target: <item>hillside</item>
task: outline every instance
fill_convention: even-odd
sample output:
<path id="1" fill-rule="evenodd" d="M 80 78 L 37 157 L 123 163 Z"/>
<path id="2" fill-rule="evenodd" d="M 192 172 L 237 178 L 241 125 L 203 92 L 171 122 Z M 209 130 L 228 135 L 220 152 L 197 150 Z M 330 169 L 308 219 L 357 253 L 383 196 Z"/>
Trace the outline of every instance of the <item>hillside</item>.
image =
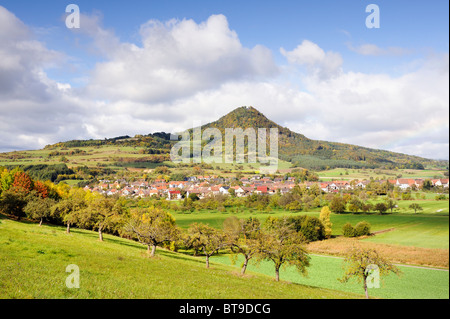
<path id="1" fill-rule="evenodd" d="M 442 168 L 448 168 L 448 161 L 439 161 L 403 154 L 348 144 L 316 140 L 311 139 L 299 133 L 294 132 L 270 120 L 255 108 L 243 106 L 236 109 L 217 120 L 203 126 L 202 129 L 211 128 L 218 128 L 224 136 L 225 128 L 259 128 L 277 128 L 279 133 L 279 159 L 293 164 L 294 167 L 301 167 L 314 170 L 323 170 L 333 168 L 367 168 L 406 169 L 420 169 L 437 167 Z M 157 132 L 146 135 L 124 136 L 100 140 L 74 140 L 48 145 L 41 151 L 27 151 L 4 153 L 0 153 L 0 165 L 17 164 L 56 164 L 64 161 L 69 156 L 79 159 L 71 164 L 92 166 L 93 165 L 121 167 L 130 167 L 153 168 L 155 163 L 160 163 L 170 160 L 170 150 L 177 141 L 171 141 L 169 133 Z"/>
<path id="2" fill-rule="evenodd" d="M 18 298 L 22 299 L 35 298 L 53 299 L 80 298 L 96 299 L 100 298 L 141 299 L 197 299 L 201 298 L 238 299 L 247 299 L 356 298 L 361 298 L 358 294 L 300 285 L 286 282 L 275 282 L 271 277 L 249 272 L 246 276 L 237 275 L 236 268 L 213 263 L 210 269 L 205 269 L 204 258 L 190 256 L 165 250 L 159 249 L 155 258 L 147 258 L 145 247 L 135 242 L 106 234 L 104 242 L 98 242 L 96 233 L 86 230 L 74 229 L 67 235 L 63 227 L 44 225 L 40 227 L 35 224 L 5 219 L 0 213 L 0 299 Z M 64 282 L 69 274 L 64 271 L 69 264 L 78 265 L 80 273 L 80 289 L 68 289 Z"/>
<path id="3" fill-rule="evenodd" d="M 380 167 L 391 168 L 400 167 L 398 168 L 421 169 L 427 166 L 439 164 L 436 161 L 419 157 L 382 150 L 373 149 L 349 144 L 323 141 L 310 139 L 303 135 L 281 126 L 270 120 L 255 108 L 243 106 L 238 108 L 222 117 L 216 121 L 205 125 L 201 128 L 218 128 L 224 136 L 226 128 L 277 128 L 279 132 L 279 153 L 280 159 L 293 163 L 297 166 L 318 170 L 335 167 L 356 168 L 375 168 Z"/>

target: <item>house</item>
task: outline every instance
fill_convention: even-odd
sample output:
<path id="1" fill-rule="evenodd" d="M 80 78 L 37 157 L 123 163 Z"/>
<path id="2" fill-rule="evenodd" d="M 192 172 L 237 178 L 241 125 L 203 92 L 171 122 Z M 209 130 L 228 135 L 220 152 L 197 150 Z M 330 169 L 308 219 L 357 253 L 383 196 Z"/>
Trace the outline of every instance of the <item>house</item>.
<path id="1" fill-rule="evenodd" d="M 178 187 L 179 188 L 183 188 L 184 186 L 184 182 L 182 181 L 172 181 L 168 183 L 168 187 L 170 188 L 174 188 Z"/>
<path id="2" fill-rule="evenodd" d="M 192 188 L 186 191 L 186 196 L 189 197 L 189 195 L 194 194 L 196 194 L 198 198 L 202 198 L 203 196 L 202 192 L 198 189 Z"/>
<path id="3" fill-rule="evenodd" d="M 134 193 L 134 192 L 129 190 L 129 189 L 126 188 L 124 189 L 119 193 L 123 196 L 128 196 Z"/>
<path id="4" fill-rule="evenodd" d="M 220 187 L 222 186 L 212 186 L 208 188 L 208 189 L 210 193 L 210 194 L 214 195 L 218 195 L 220 192 Z"/>
<path id="5" fill-rule="evenodd" d="M 106 194 L 109 196 L 111 196 L 117 194 L 118 194 L 118 190 L 114 188 L 109 190 L 108 190 Z"/>
<path id="6" fill-rule="evenodd" d="M 168 199 L 171 200 L 181 199 L 182 198 L 181 193 L 179 190 L 169 190 L 168 195 Z"/>
<path id="7" fill-rule="evenodd" d="M 234 186 L 235 192 L 236 197 L 243 197 L 245 196 L 247 192 L 241 187 L 240 186 L 236 186 L 235 188 Z"/>
<path id="8" fill-rule="evenodd" d="M 434 186 L 441 186 L 445 188 L 448 188 L 449 186 L 449 179 L 439 179 L 431 181 L 433 182 Z"/>
<path id="9" fill-rule="evenodd" d="M 149 190 L 142 189 L 138 189 L 136 192 L 136 195 L 139 197 L 145 197 L 149 196 Z"/>
<path id="10" fill-rule="evenodd" d="M 403 190 L 410 188 L 414 185 L 415 185 L 415 183 L 414 179 L 403 179 L 399 178 L 401 179 L 397 179 L 396 186 Z"/>
<path id="11" fill-rule="evenodd" d="M 255 191 L 256 194 L 267 194 L 268 192 L 268 187 L 266 186 L 257 186 L 256 190 Z"/>
<path id="12" fill-rule="evenodd" d="M 355 185 L 355 187 L 362 188 L 360 189 L 365 189 L 366 187 L 369 183 L 369 181 L 365 180 L 361 180 L 363 181 L 358 181 Z"/>
<path id="13" fill-rule="evenodd" d="M 229 195 L 229 191 L 230 187 L 228 186 L 222 186 L 219 188 L 219 192 L 222 194 Z"/>
<path id="14" fill-rule="evenodd" d="M 159 194 L 158 190 L 155 188 L 151 189 L 149 192 L 149 196 L 151 197 L 158 196 Z"/>
<path id="15" fill-rule="evenodd" d="M 320 186 L 321 190 L 325 192 L 329 192 L 330 190 L 328 183 L 320 183 Z"/>

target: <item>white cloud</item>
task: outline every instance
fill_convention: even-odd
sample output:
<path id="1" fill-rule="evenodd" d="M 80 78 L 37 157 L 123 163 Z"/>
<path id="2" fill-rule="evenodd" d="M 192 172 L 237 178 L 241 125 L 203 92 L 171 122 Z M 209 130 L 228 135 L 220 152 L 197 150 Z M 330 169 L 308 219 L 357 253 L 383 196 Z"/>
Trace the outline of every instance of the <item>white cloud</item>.
<path id="1" fill-rule="evenodd" d="M 332 51 L 326 52 L 316 44 L 308 40 L 305 40 L 292 51 L 286 51 L 283 47 L 279 50 L 287 59 L 292 64 L 305 65 L 312 74 L 317 76 L 321 79 L 327 79 L 339 75 L 342 71 L 343 60 L 340 54 Z"/>
<path id="2" fill-rule="evenodd" d="M 0 128 L 0 150 L 23 149 L 35 149 L 54 142 L 79 138 L 101 138 L 122 135 L 144 134 L 157 131 L 172 132 L 192 127 L 194 121 L 210 122 L 243 105 L 254 106 L 270 119 L 310 138 L 342 142 L 397 151 L 434 158 L 448 158 L 449 74 L 448 54 L 431 56 L 416 62 L 416 67 L 396 77 L 386 74 L 369 74 L 343 71 L 343 59 L 338 52 L 326 51 L 308 39 L 291 51 L 280 49 L 289 64 L 284 66 L 276 65 L 269 49 L 260 45 L 250 48 L 243 46 L 236 32 L 230 29 L 226 17 L 216 14 L 200 24 L 191 20 L 149 21 L 140 27 L 139 44 L 121 42 L 112 31 L 101 27 L 101 15 L 82 15 L 82 24 L 86 29 L 79 31 L 91 37 L 96 53 L 103 54 L 104 62 L 97 63 L 83 87 L 73 88 L 70 84 L 57 82 L 48 77 L 45 70 L 66 58 L 64 54 L 47 49 L 44 44 L 36 40 L 29 28 L 0 5 Z M 365 47 L 366 53 L 376 54 L 379 47 Z M 304 68 L 308 72 L 295 72 Z"/>
<path id="3" fill-rule="evenodd" d="M 363 44 L 357 47 L 353 47 L 351 44 L 347 44 L 350 50 L 362 55 L 375 56 L 384 56 L 382 55 L 399 56 L 406 55 L 411 53 L 411 50 L 405 49 L 406 48 L 396 47 L 380 48 L 380 47 L 374 44 Z"/>
<path id="4" fill-rule="evenodd" d="M 46 143 L 59 138 L 63 139 L 83 135 L 78 124 L 84 112 L 77 99 L 69 94 L 63 94 L 62 88 L 68 89 L 66 84 L 58 83 L 48 78 L 43 69 L 55 66 L 64 59 L 64 55 L 48 49 L 40 42 L 35 39 L 33 34 L 28 27 L 24 24 L 13 14 L 0 6 L 0 66 L 0 133 L 1 137 L 0 150 L 5 150 L 42 147 Z"/>
<path id="5" fill-rule="evenodd" d="M 171 20 L 165 23 L 152 20 L 142 25 L 140 31 L 142 47 L 133 44 L 123 45 L 114 53 L 114 57 L 108 61 L 97 65 L 93 72 L 91 80 L 88 86 L 88 91 L 92 96 L 112 100 L 127 100 L 143 103 L 153 103 L 168 102 L 194 94 L 199 91 L 215 88 L 228 81 L 234 81 L 259 78 L 276 74 L 278 70 L 273 60 L 270 50 L 262 46 L 256 46 L 250 49 L 242 46 L 236 33 L 229 29 L 227 19 L 222 15 L 213 15 L 205 22 L 198 24 L 191 20 Z"/>

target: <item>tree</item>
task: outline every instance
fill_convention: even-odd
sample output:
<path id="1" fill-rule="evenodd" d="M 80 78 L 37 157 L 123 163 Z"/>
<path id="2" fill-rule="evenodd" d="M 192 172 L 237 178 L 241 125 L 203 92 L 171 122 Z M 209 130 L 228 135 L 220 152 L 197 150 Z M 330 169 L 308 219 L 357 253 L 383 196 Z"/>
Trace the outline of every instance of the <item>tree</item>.
<path id="1" fill-rule="evenodd" d="M 19 188 L 15 189 L 11 188 L 2 192 L 0 198 L 0 211 L 8 215 L 14 215 L 18 220 L 26 215 L 24 209 L 28 202 L 32 197 L 33 194 L 27 193 L 26 191 Z"/>
<path id="2" fill-rule="evenodd" d="M 385 203 L 377 203 L 374 208 L 374 209 L 380 213 L 381 216 L 384 212 L 386 212 L 388 208 L 387 207 Z"/>
<path id="3" fill-rule="evenodd" d="M 43 182 L 39 181 L 35 181 L 34 184 L 34 189 L 40 197 L 45 198 L 49 197 L 49 190 L 47 186 Z"/>
<path id="4" fill-rule="evenodd" d="M 78 222 L 83 220 L 83 213 L 87 206 L 85 198 L 87 194 L 83 189 L 75 188 L 70 190 L 68 198 L 61 200 L 55 205 L 52 208 L 51 215 L 56 218 L 58 218 L 67 226 L 66 233 L 69 234 L 70 232 L 70 227 Z"/>
<path id="5" fill-rule="evenodd" d="M 433 186 L 433 184 L 431 180 L 429 179 L 425 179 L 422 185 L 422 189 L 426 190 L 430 190 Z"/>
<path id="6" fill-rule="evenodd" d="M 337 195 L 333 197 L 329 206 L 330 210 L 334 213 L 341 213 L 345 212 L 346 207 L 344 199 L 339 195 Z"/>
<path id="7" fill-rule="evenodd" d="M 409 209 L 410 208 L 414 210 L 414 213 L 417 213 L 417 211 L 422 211 L 423 209 L 420 205 L 416 203 L 411 203 L 413 204 L 409 205 Z"/>
<path id="8" fill-rule="evenodd" d="M 362 211 L 365 213 L 369 212 L 374 209 L 374 205 L 371 203 L 363 203 L 362 206 Z"/>
<path id="9" fill-rule="evenodd" d="M 2 191 L 7 191 L 12 185 L 14 181 L 14 175 L 17 170 L 18 172 L 18 169 L 13 170 L 11 171 L 7 171 L 9 170 L 5 169 L 1 172 L 0 177 L 0 189 L 4 190 Z"/>
<path id="10" fill-rule="evenodd" d="M 356 213 L 360 210 L 362 210 L 362 205 L 363 205 L 361 201 L 358 197 L 354 196 L 350 199 L 348 208 L 352 213 Z"/>
<path id="11" fill-rule="evenodd" d="M 225 246 L 225 234 L 220 230 L 214 228 L 206 224 L 198 223 L 194 223 L 190 225 L 188 231 L 188 235 L 185 241 L 188 247 L 191 247 L 198 251 L 198 250 L 202 250 L 206 258 L 206 268 L 209 268 L 209 259 L 212 255 L 216 253 Z"/>
<path id="12" fill-rule="evenodd" d="M 22 171 L 16 171 L 14 175 L 14 180 L 11 187 L 12 189 L 19 190 L 19 189 L 23 191 L 27 194 L 29 193 L 33 190 L 34 186 L 33 180 L 31 178 L 28 174 Z"/>
<path id="13" fill-rule="evenodd" d="M 391 214 L 393 211 L 393 209 L 397 207 L 397 202 L 395 201 L 391 198 L 386 198 L 385 201 L 386 207 L 391 210 Z"/>
<path id="14" fill-rule="evenodd" d="M 324 206 L 321 210 L 319 218 L 322 223 L 324 226 L 325 232 L 325 236 L 326 238 L 330 238 L 331 237 L 332 229 L 332 224 L 330 218 L 331 211 L 330 210 L 328 206 Z"/>
<path id="15" fill-rule="evenodd" d="M 223 228 L 225 233 L 227 244 L 235 255 L 242 254 L 244 258 L 241 270 L 241 274 L 244 274 L 247 268 L 249 261 L 257 254 L 259 247 L 259 240 L 261 233 L 261 227 L 260 222 L 257 218 L 251 217 L 246 220 L 240 220 L 233 216 L 226 219 L 223 224 Z M 233 263 L 236 261 L 233 258 Z"/>
<path id="16" fill-rule="evenodd" d="M 377 251 L 373 249 L 365 249 L 354 247 L 348 251 L 344 260 L 344 268 L 345 272 L 343 277 L 338 280 L 344 283 L 348 282 L 352 278 L 356 277 L 358 282 L 362 282 L 366 298 L 369 299 L 368 290 L 369 284 L 377 284 L 378 276 L 384 276 L 392 272 L 399 275 L 401 271 L 387 260 L 378 255 Z M 371 278 L 375 280 L 375 283 L 370 282 Z"/>
<path id="17" fill-rule="evenodd" d="M 300 231 L 305 238 L 308 242 L 316 241 L 325 239 L 325 228 L 320 219 L 314 216 L 306 216 L 306 218 L 302 221 Z"/>
<path id="18" fill-rule="evenodd" d="M 25 212 L 28 218 L 35 220 L 39 220 L 39 226 L 41 226 L 44 219 L 50 217 L 51 213 L 52 206 L 56 203 L 52 198 L 46 198 L 36 197 L 32 200 L 30 200 L 24 208 L 24 212 Z"/>
<path id="19" fill-rule="evenodd" d="M 103 242 L 103 231 L 112 227 L 115 223 L 119 221 L 121 210 L 121 208 L 116 204 L 116 200 L 113 198 L 108 198 L 102 195 L 96 195 L 96 193 L 88 203 L 87 207 L 80 211 L 79 214 L 78 223 L 86 227 L 91 227 L 98 230 L 99 236 L 99 240 Z"/>
<path id="20" fill-rule="evenodd" d="M 258 261 L 265 260 L 271 260 L 274 264 L 275 267 L 276 281 L 279 281 L 279 273 L 281 266 L 289 264 L 290 265 L 294 265 L 300 273 L 306 276 L 310 258 L 305 247 L 306 240 L 302 233 L 294 231 L 292 224 L 287 221 L 284 217 L 283 219 L 277 219 L 265 225 L 265 228 L 259 241 Z"/>
<path id="21" fill-rule="evenodd" d="M 179 230 L 176 226 L 174 217 L 169 213 L 157 208 L 152 207 L 145 209 L 137 209 L 132 211 L 129 219 L 124 227 L 125 231 L 129 233 L 141 243 L 147 246 L 147 251 L 150 257 L 155 256 L 156 247 L 165 243 L 177 240 L 179 234 Z"/>

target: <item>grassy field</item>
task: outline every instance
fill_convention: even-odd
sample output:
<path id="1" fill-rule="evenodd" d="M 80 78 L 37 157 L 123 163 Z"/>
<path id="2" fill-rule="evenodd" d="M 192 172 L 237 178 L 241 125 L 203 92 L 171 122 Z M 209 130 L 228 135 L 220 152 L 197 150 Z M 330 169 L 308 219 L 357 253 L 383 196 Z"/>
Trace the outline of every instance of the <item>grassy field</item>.
<path id="1" fill-rule="evenodd" d="M 420 178 L 426 179 L 427 178 L 434 178 L 435 176 L 439 178 L 448 178 L 444 176 L 444 170 L 432 169 L 419 170 L 407 169 L 385 170 L 387 169 L 353 169 L 337 168 L 318 172 L 319 178 L 325 181 L 338 180 L 351 180 L 356 179 L 361 180 L 365 179 L 369 180 L 370 178 L 377 179 L 397 179 L 400 175 L 402 179 L 403 178 L 409 178 L 413 179 Z"/>
<path id="2" fill-rule="evenodd" d="M 367 239 L 365 240 L 389 244 L 397 244 L 429 248 L 436 248 L 449 249 L 449 228 L 448 205 L 448 201 L 430 201 L 430 204 L 433 208 L 418 214 L 396 212 L 391 214 L 389 213 L 381 216 L 376 213 L 358 214 L 352 214 L 348 213 L 340 214 L 331 214 L 332 230 L 333 236 L 342 235 L 342 228 L 345 223 L 350 222 L 353 226 L 360 221 L 364 220 L 370 223 L 372 231 L 380 231 L 393 228 L 396 229 Z M 207 223 L 216 228 L 221 228 L 224 220 L 231 216 L 235 216 L 239 218 L 245 219 L 249 217 L 258 217 L 262 223 L 269 216 L 277 217 L 286 216 L 292 216 L 306 214 L 318 217 L 320 213 L 319 211 L 293 213 L 282 210 L 277 210 L 270 212 L 261 212 L 245 210 L 239 213 L 211 211 L 197 211 L 190 213 L 182 213 L 172 212 L 176 219 L 179 226 L 186 229 L 191 223 L 196 222 Z M 436 214 L 432 212 L 436 209 L 444 209 L 440 213 Z"/>
<path id="3" fill-rule="evenodd" d="M 74 298 L 162 298 L 167 299 L 178 298 L 182 299 L 213 298 L 247 299 L 348 298 L 362 298 L 361 294 L 308 286 L 286 282 L 276 282 L 266 275 L 249 272 L 248 276 L 240 276 L 233 267 L 213 262 L 210 269 L 206 269 L 203 258 L 195 258 L 179 253 L 158 249 L 156 258 L 148 258 L 144 247 L 132 241 L 107 235 L 104 242 L 98 242 L 96 232 L 74 229 L 71 234 L 65 234 L 63 227 L 32 224 L 0 218 L 0 299 L 19 298 L 49 298 L 53 299 Z M 68 275 L 65 271 L 68 264 L 76 264 L 80 270 L 80 289 L 70 289 L 65 286 L 65 281 Z"/>
<path id="4" fill-rule="evenodd" d="M 395 299 L 449 299 L 449 272 L 447 271 L 398 266 L 403 274 L 399 278 L 393 273 L 383 279 L 379 288 L 374 288 L 368 290 L 371 297 Z M 298 273 L 294 267 L 287 267 L 280 271 L 280 278 L 298 284 L 309 285 L 348 292 L 357 293 L 363 292 L 363 286 L 355 280 L 345 284 L 336 280 L 344 275 L 343 264 L 343 260 L 339 258 L 313 255 L 310 261 L 311 265 L 308 269 L 308 276 L 305 277 Z M 270 276 L 274 276 L 274 267 L 272 262 L 261 262 L 258 266 L 250 260 L 249 270 Z M 222 255 L 213 258 L 214 261 L 221 262 L 227 265 L 231 265 L 231 259 L 227 256 Z M 236 262 L 235 267 L 239 267 L 242 262 L 242 257 Z"/>
<path id="5" fill-rule="evenodd" d="M 119 171 L 127 170 L 132 171 L 148 171 L 162 165 L 167 166 L 179 173 L 193 174 L 192 167 L 174 168 L 174 163 L 170 161 L 166 161 L 159 163 L 135 161 L 150 156 L 147 154 L 140 154 L 140 151 L 145 149 L 145 147 L 104 145 L 100 146 L 81 147 L 65 148 L 57 147 L 50 149 L 19 151 L 6 153 L 0 153 L 0 166 L 17 165 L 60 164 L 62 156 L 49 156 L 50 153 L 56 151 L 61 152 L 65 152 L 76 149 L 86 152 L 84 154 L 64 155 L 66 160 L 64 163 L 70 168 L 86 166 L 91 168 L 100 166 Z M 259 173 L 260 167 L 260 163 L 212 163 L 212 169 L 205 169 L 196 175 L 219 175 L 223 177 L 234 177 L 237 172 L 247 176 Z M 278 169 L 280 173 L 285 173 L 289 171 L 292 165 L 289 161 L 278 160 Z M 118 162 L 118 158 L 123 158 L 134 159 L 130 162 Z M 73 185 L 77 184 L 80 180 L 68 181 L 68 183 Z"/>

